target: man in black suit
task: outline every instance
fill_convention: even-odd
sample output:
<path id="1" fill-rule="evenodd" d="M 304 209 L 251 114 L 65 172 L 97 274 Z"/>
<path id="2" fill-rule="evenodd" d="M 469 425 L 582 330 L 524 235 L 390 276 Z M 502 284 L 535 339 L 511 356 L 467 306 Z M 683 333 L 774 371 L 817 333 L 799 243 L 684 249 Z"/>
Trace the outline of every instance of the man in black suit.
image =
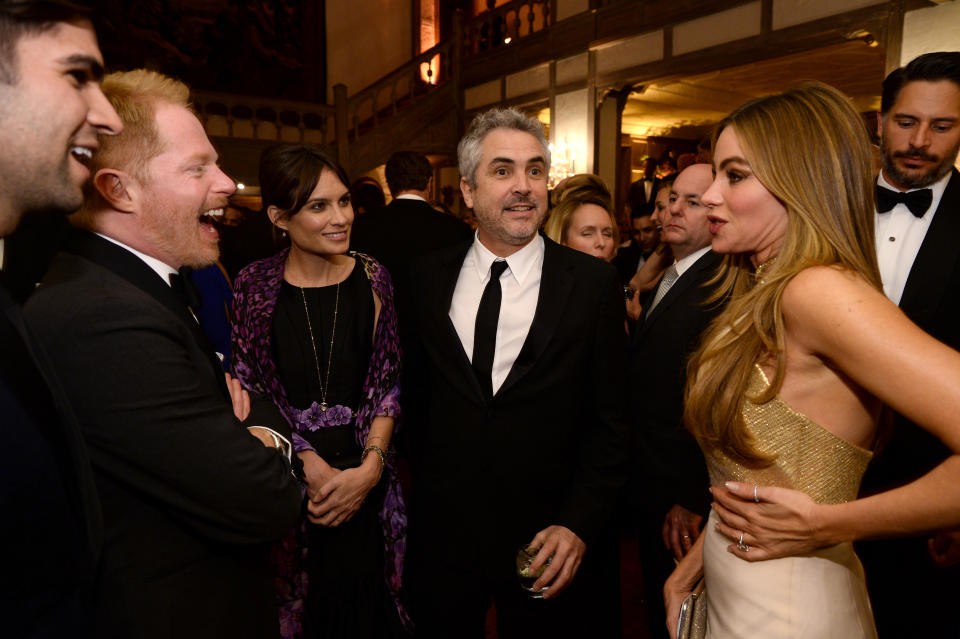
<path id="1" fill-rule="evenodd" d="M 706 304 L 713 289 L 704 285 L 716 271 L 723 258 L 710 250 L 709 209 L 700 198 L 713 181 L 710 164 L 694 164 L 679 174 L 671 188 L 668 207 L 657 216 L 664 242 L 669 246 L 675 261 L 643 303 L 644 311 L 635 330 L 629 358 L 630 404 L 636 450 L 633 482 L 637 490 L 629 491 L 639 520 L 640 553 L 651 635 L 666 637 L 662 587 L 676 560 L 683 557 L 697 538 L 703 518 L 709 508 L 709 481 L 704 458 L 693 436 L 683 427 L 683 402 L 687 362 L 707 325 L 720 312 L 720 304 Z M 638 491 L 643 486 L 657 486 L 657 491 Z"/>
<path id="2" fill-rule="evenodd" d="M 103 510 L 105 539 L 95 596 L 97 637 L 186 638 L 277 637 L 278 623 L 268 562 L 269 544 L 294 526 L 300 510 L 301 492 L 290 470 L 288 429 L 276 413 L 265 413 L 274 429 L 244 425 L 236 418 L 249 412 L 249 398 L 223 373 L 188 305 L 194 303 L 176 272 L 183 266 L 201 267 L 217 258 L 217 233 L 208 218 L 221 212 L 235 184 L 216 167 L 217 156 L 189 105 L 189 90 L 181 83 L 150 71 L 108 75 L 103 89 L 124 122 L 123 134 L 105 139 L 90 161 L 93 179 L 77 221 L 83 228 L 70 236 L 24 311 L 49 356 L 75 409 L 88 446 Z"/>
<path id="3" fill-rule="evenodd" d="M 483 637 L 485 613 L 493 598 L 500 636 L 612 636 L 616 631 L 616 555 L 606 534 L 618 488 L 624 480 L 629 438 L 623 401 L 624 307 L 616 270 L 604 262 L 553 243 L 537 233 L 546 208 L 549 153 L 541 124 L 514 110 L 493 109 L 477 117 L 458 148 L 462 194 L 480 222 L 475 239 L 428 256 L 416 268 L 414 306 L 421 350 L 410 359 L 419 383 L 407 391 L 416 393 L 418 435 L 412 445 L 414 479 L 410 534 L 410 576 L 414 617 L 422 637 Z M 533 599 L 518 584 L 514 557 L 522 544 L 540 551 L 530 569 L 534 574 L 550 556 L 551 562 L 533 586 L 544 600 Z M 598 577 L 612 568 L 612 582 L 605 583 Z"/>
<path id="4" fill-rule="evenodd" d="M 660 242 L 660 232 L 656 223 L 653 219 L 655 206 L 653 201 L 639 209 L 635 209 L 631 214 L 631 242 L 625 247 L 621 247 L 618 251 L 612 262 L 620 273 L 621 281 L 629 282 Z"/>
<path id="5" fill-rule="evenodd" d="M 4 514 L 4 525 L 0 529 L 0 544 L 4 549 L 3 568 L 0 572 L 0 635 L 12 638 L 91 637 L 91 594 L 103 537 L 103 524 L 88 455 L 72 410 L 49 363 L 28 329 L 4 278 L 0 283 L 0 426 L 4 444 L 0 449 L 0 508 Z M 99 88 L 103 63 L 92 24 L 77 5 L 62 1 L 1 1 L 0 28 L 4 41 L 0 54 L 0 172 L 0 238 L 7 238 L 25 216 L 64 215 L 80 206 L 88 156 L 98 143 L 98 135 L 118 133 L 123 125 Z"/>
<path id="6" fill-rule="evenodd" d="M 654 201 L 660 186 L 661 181 L 656 175 L 658 165 L 655 158 L 648 156 L 643 159 L 642 165 L 643 175 L 638 181 L 632 182 L 628 190 L 627 205 L 631 211 L 639 210 L 646 205 L 651 205 Z"/>
<path id="7" fill-rule="evenodd" d="M 877 251 L 884 291 L 918 326 L 954 349 L 960 349 L 960 175 L 953 166 L 960 150 L 960 51 L 925 54 L 887 76 L 883 85 L 881 135 L 882 170 L 877 180 Z M 859 544 L 880 637 L 931 636 L 957 636 L 957 623 L 953 610 L 960 580 L 960 531 L 943 531 L 931 537 L 864 542 Z M 867 494 L 903 485 L 923 475 L 950 455 L 950 450 L 935 437 L 897 413 L 890 439 L 885 444 L 864 477 L 863 492 Z"/>
<path id="8" fill-rule="evenodd" d="M 387 207 L 356 217 L 351 232 L 351 248 L 372 255 L 386 267 L 393 278 L 397 301 L 402 305 L 409 289 L 409 268 L 415 259 L 432 251 L 468 240 L 472 234 L 469 226 L 454 217 L 441 213 L 428 204 L 433 178 L 433 169 L 426 157 L 414 151 L 398 151 L 391 155 L 385 167 L 386 179 L 393 199 Z"/>

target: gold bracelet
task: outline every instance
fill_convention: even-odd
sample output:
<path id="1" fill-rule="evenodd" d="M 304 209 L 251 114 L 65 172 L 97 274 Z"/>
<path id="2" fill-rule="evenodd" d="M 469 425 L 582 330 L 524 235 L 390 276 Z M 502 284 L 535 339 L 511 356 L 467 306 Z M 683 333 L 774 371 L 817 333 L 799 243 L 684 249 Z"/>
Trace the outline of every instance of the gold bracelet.
<path id="1" fill-rule="evenodd" d="M 381 470 L 385 465 L 386 455 L 384 451 L 379 446 L 373 445 L 368 445 L 363 449 L 361 457 L 361 463 L 364 462 L 369 452 L 375 452 L 378 456 L 380 460 L 381 464 Z"/>

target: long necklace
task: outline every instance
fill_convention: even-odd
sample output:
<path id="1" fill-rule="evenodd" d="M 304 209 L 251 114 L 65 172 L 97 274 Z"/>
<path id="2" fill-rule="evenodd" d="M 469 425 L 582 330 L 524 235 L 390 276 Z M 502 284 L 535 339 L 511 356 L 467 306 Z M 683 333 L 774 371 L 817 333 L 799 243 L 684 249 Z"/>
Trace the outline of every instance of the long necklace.
<path id="1" fill-rule="evenodd" d="M 320 408 L 322 412 L 326 412 L 328 407 L 326 401 L 329 384 L 329 380 L 337 319 L 338 314 L 340 282 L 336 286 L 336 293 L 334 315 L 328 354 L 328 358 L 325 377 L 321 378 L 318 354 L 307 303 L 303 287 L 299 287 L 304 306 L 305 314 L 315 363 L 318 382 L 321 386 L 321 401 Z"/>

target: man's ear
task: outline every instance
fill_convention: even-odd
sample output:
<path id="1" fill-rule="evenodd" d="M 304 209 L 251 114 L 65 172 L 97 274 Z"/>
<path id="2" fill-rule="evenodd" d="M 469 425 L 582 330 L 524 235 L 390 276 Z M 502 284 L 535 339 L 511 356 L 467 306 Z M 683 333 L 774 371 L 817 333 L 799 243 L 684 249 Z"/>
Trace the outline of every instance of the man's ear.
<path id="1" fill-rule="evenodd" d="M 877 119 L 877 135 L 882 141 L 883 129 L 883 124 L 884 116 L 881 114 Z"/>
<path id="2" fill-rule="evenodd" d="M 128 173 L 115 169 L 105 168 L 99 170 L 93 178 L 93 184 L 100 195 L 112 208 L 126 213 L 134 212 L 137 189 L 133 184 L 133 178 Z"/>
<path id="3" fill-rule="evenodd" d="M 461 177 L 460 183 L 460 187 L 465 203 L 468 208 L 473 208 L 473 191 L 465 177 Z"/>
<path id="4" fill-rule="evenodd" d="M 272 205 L 267 208 L 267 215 L 273 225 L 282 230 L 287 230 L 287 218 L 278 207 Z"/>

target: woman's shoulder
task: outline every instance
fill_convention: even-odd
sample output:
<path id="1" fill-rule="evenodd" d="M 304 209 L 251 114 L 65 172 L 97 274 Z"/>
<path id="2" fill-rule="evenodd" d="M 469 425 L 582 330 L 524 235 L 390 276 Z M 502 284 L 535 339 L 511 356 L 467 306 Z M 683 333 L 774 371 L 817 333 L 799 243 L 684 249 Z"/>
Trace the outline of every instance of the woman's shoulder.
<path id="1" fill-rule="evenodd" d="M 390 275 L 386 268 L 377 260 L 371 255 L 351 250 L 350 255 L 355 258 L 363 270 L 370 282 L 377 286 L 390 285 L 391 281 Z"/>
<path id="2" fill-rule="evenodd" d="M 878 295 L 879 291 L 870 284 L 865 277 L 858 272 L 839 265 L 817 265 L 805 268 L 792 277 L 784 290 L 783 301 L 785 305 L 803 304 L 856 294 L 863 294 L 869 290 Z"/>
<path id="3" fill-rule="evenodd" d="M 851 322 L 868 321 L 869 317 L 887 310 L 893 304 L 859 272 L 837 265 L 807 267 L 796 274 L 787 285 L 783 292 L 782 303 L 783 316 L 795 330 L 818 333 L 822 330 L 835 330 L 840 326 L 849 326 Z"/>
<path id="4" fill-rule="evenodd" d="M 240 269 L 235 280 L 236 283 L 258 282 L 282 272 L 284 261 L 288 250 L 284 250 L 275 255 L 255 261 Z"/>

